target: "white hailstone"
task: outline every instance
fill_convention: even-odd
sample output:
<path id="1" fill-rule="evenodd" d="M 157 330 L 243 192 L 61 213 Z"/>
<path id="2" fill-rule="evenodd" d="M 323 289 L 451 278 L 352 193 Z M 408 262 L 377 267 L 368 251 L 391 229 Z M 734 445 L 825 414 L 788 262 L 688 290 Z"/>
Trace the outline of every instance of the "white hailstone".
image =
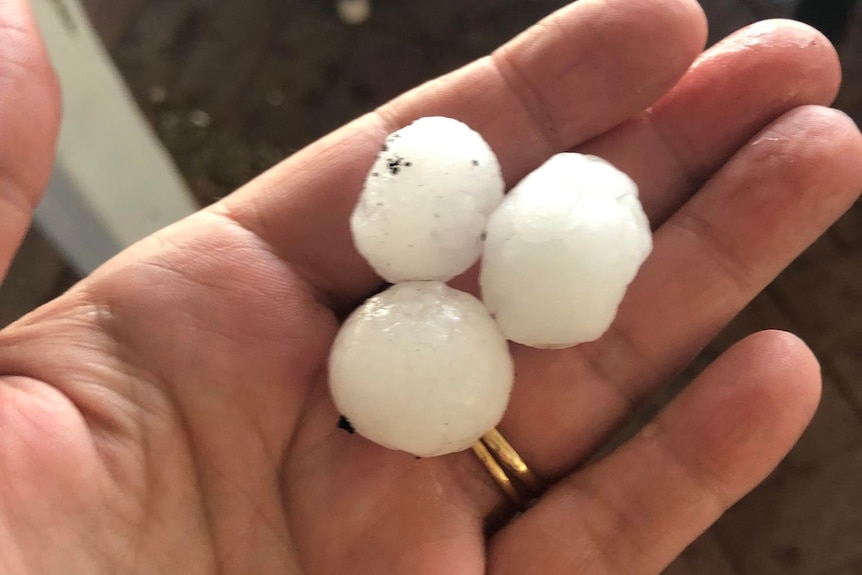
<path id="1" fill-rule="evenodd" d="M 356 247 L 378 274 L 391 283 L 412 280 L 432 280 L 447 281 L 468 269 L 478 258 L 482 250 L 482 236 L 488 217 L 503 199 L 504 185 L 497 157 L 480 135 L 459 121 L 441 117 L 429 117 L 421 119 L 389 136 L 366 179 L 363 191 L 351 218 L 351 227 Z"/>
<path id="2" fill-rule="evenodd" d="M 508 339 L 533 347 L 559 348 L 597 339 L 608 329 L 628 286 L 653 247 L 650 226 L 639 201 L 637 186 L 627 175 L 600 158 L 570 153 L 555 156 L 519 183 L 489 219 L 480 280 L 483 300 Z"/>
<path id="3" fill-rule="evenodd" d="M 421 457 L 437 456 L 466 449 L 500 421 L 506 408 L 513 380 L 513 365 L 506 340 L 481 302 L 471 295 L 451 288 L 440 282 L 419 281 L 397 284 L 368 300 L 351 315 L 342 327 L 334 343 L 329 362 L 330 387 L 336 406 L 359 434 L 386 447 L 406 451 Z"/>

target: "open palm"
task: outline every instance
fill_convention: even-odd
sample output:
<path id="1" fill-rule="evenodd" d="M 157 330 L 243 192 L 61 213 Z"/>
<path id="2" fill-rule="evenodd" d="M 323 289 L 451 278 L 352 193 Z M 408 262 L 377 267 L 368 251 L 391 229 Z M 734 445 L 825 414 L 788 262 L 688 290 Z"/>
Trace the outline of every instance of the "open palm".
<path id="1" fill-rule="evenodd" d="M 306 149 L 223 201 L 130 248 L 61 297 L 0 332 L 0 574 L 200 573 L 409 574 L 657 573 L 740 496 L 762 479 L 792 445 L 814 411 L 819 395 L 818 365 L 802 342 L 787 334 L 767 331 L 747 339 L 722 357 L 637 436 L 597 463 L 582 464 L 646 397 L 682 367 L 723 325 L 855 200 L 862 186 L 862 138 L 847 117 L 827 109 L 840 80 L 836 56 L 824 37 L 798 23 L 768 22 L 746 29 L 701 56 L 706 27 L 699 7 L 690 0 L 583 0 L 544 21 L 491 56 L 415 90 Z M 655 250 L 632 287 L 611 330 L 599 341 L 562 352 L 513 348 L 518 371 L 513 400 L 501 428 L 539 475 L 554 485 L 527 513 L 517 516 L 470 452 L 422 461 L 341 431 L 326 386 L 325 359 L 340 318 L 381 284 L 352 247 L 346 222 L 363 178 L 386 133 L 426 114 L 457 117 L 481 132 L 498 154 L 510 186 L 553 153 L 573 148 L 602 155 L 635 177 L 656 233 Z M 48 176 L 57 121 L 57 91 L 24 1 L 0 2 L 0 134 L 0 208 L 3 216 L 1 266 L 6 270 Z M 475 278 L 458 280 L 469 290 Z"/>

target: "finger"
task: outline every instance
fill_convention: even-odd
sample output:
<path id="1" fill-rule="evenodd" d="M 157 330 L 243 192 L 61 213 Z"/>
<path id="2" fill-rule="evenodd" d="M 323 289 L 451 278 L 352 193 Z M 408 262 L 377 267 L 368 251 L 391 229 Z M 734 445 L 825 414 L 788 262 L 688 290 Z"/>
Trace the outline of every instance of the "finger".
<path id="1" fill-rule="evenodd" d="M 559 483 L 526 514 L 497 535 L 490 547 L 490 572 L 499 575 L 510 573 L 551 575 L 555 574 L 658 573 L 731 505 L 765 478 L 794 444 L 814 413 L 820 394 L 819 365 L 802 341 L 785 332 L 763 332 L 747 339 L 724 354 L 654 421 L 607 458 Z"/>
<path id="2" fill-rule="evenodd" d="M 794 21 L 776 20 L 754 24 L 730 36 L 703 54 L 675 87 L 652 107 L 579 147 L 576 151 L 597 155 L 609 160 L 638 182 L 640 198 L 654 229 L 658 227 L 741 147 L 760 130 L 785 112 L 805 104 L 830 104 L 837 94 L 841 73 L 837 54 L 827 39 L 815 29 Z M 453 282 L 456 288 L 478 294 L 478 271 L 474 269 Z"/>
<path id="3" fill-rule="evenodd" d="M 5 277 L 12 259 L 29 227 L 33 210 L 40 200 L 50 175 L 56 138 L 59 125 L 59 93 L 58 84 L 34 20 L 25 0 L 13 0 L 0 3 L 0 32 L 4 40 L 0 43 L 0 133 L 3 139 L 0 148 L 0 280 Z"/>
<path id="4" fill-rule="evenodd" d="M 552 479 L 569 471 L 625 420 L 637 404 L 683 366 L 782 269 L 850 206 L 862 189 L 862 137 L 852 121 L 840 112 L 813 106 L 790 111 L 751 141 L 654 235 L 654 251 L 631 286 L 611 328 L 600 340 L 559 353 L 515 347 L 518 378 L 502 429 L 540 474 Z"/>
<path id="5" fill-rule="evenodd" d="M 834 48 L 822 34 L 807 25 L 787 20 L 772 20 L 751 25 L 730 36 L 704 53 L 678 84 L 653 107 L 581 147 L 578 151 L 604 157 L 628 173 L 639 184 L 641 200 L 655 229 L 664 221 L 722 165 L 757 132 L 784 113 L 798 106 L 809 104 L 830 105 L 837 94 L 841 77 L 839 60 Z"/>
<path id="6" fill-rule="evenodd" d="M 334 301 L 353 303 L 381 283 L 355 249 L 349 234 L 348 220 L 368 168 L 388 132 L 422 116 L 441 115 L 459 118 L 484 135 L 499 157 L 507 182 L 511 184 L 555 152 L 561 151 L 603 132 L 652 104 L 678 80 L 703 47 L 705 28 L 702 10 L 692 0 L 583 0 L 561 10 L 488 57 L 416 89 L 304 150 L 216 207 L 259 235 Z"/>

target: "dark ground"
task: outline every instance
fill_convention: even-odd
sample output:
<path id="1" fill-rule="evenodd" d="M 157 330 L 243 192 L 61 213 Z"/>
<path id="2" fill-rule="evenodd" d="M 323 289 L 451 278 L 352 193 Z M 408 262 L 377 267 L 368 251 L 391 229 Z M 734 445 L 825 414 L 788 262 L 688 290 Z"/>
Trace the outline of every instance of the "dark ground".
<path id="1" fill-rule="evenodd" d="M 484 54 L 566 1 L 562 0 L 374 0 L 374 16 L 363 26 L 349 27 L 339 22 L 331 0 L 82 0 L 138 102 L 175 159 L 202 205 L 221 197 L 293 151 L 408 88 Z M 697 359 L 686 375 L 691 376 L 734 341 L 753 331 L 772 327 L 793 330 L 807 341 L 824 364 L 824 399 L 814 423 L 785 462 L 760 488 L 735 507 L 666 571 L 673 575 L 862 575 L 862 231 L 862 205 L 858 204 L 779 278 Z M 6 323 L 64 289 L 75 277 L 36 232 L 29 237 L 0 295 L 0 321 Z M 843 39 L 839 46 L 847 78 L 837 105 L 862 122 L 862 10 L 838 23 L 823 20 L 820 11 L 843 0 L 821 1 L 804 14 Z M 710 0 L 702 2 L 710 17 L 712 42 L 744 24 L 763 18 L 792 16 L 799 2 L 783 0 Z"/>

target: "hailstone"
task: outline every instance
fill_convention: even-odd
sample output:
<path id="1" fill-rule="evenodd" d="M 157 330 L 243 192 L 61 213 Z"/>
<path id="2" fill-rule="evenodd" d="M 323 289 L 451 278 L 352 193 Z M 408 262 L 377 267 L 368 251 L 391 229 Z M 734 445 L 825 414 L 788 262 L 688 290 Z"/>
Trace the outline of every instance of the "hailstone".
<path id="1" fill-rule="evenodd" d="M 437 456 L 466 449 L 500 421 L 507 405 L 513 380 L 513 364 L 505 338 L 481 302 L 471 295 L 433 281 L 414 281 L 397 284 L 369 299 L 347 319 L 335 340 L 329 362 L 330 387 L 336 406 L 359 434 L 381 445 L 423 457 Z"/>
<path id="2" fill-rule="evenodd" d="M 567 153 L 554 156 L 515 187 L 489 219 L 480 279 L 483 300 L 508 339 L 533 347 L 561 348 L 596 339 L 609 328 L 628 286 L 652 249 L 652 239 L 648 220 L 638 199 L 638 187 L 627 175 L 598 157 Z"/>
<path id="3" fill-rule="evenodd" d="M 355 246 L 377 273 L 390 283 L 412 280 L 432 280 L 447 281 L 465 271 L 476 262 L 482 251 L 482 235 L 489 215 L 502 201 L 505 186 L 495 154 L 480 135 L 458 120 L 441 117 L 427 117 L 389 135 L 365 181 L 364 188 L 350 220 Z"/>

